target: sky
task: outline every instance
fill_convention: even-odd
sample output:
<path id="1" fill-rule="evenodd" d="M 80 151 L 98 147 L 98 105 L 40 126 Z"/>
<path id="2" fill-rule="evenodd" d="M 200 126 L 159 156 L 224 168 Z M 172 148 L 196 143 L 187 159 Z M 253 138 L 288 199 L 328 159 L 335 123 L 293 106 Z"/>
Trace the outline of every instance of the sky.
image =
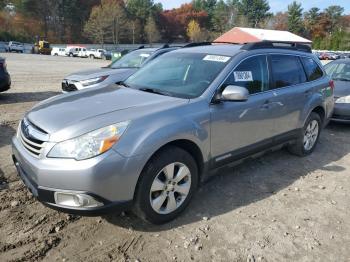
<path id="1" fill-rule="evenodd" d="M 323 9 L 331 5 L 339 5 L 345 8 L 345 14 L 350 14 L 350 1 L 348 0 L 342 0 L 338 1 L 330 0 L 305 0 L 303 1 L 296 1 L 298 2 L 302 2 L 302 6 L 304 9 L 304 11 L 306 11 L 312 7 L 317 7 L 321 9 Z M 269 0 L 271 11 L 275 13 L 279 11 L 286 11 L 287 9 L 288 4 L 289 4 L 294 0 Z M 155 0 L 155 2 L 162 3 L 164 9 L 169 9 L 179 7 L 181 4 L 191 2 L 191 0 Z"/>

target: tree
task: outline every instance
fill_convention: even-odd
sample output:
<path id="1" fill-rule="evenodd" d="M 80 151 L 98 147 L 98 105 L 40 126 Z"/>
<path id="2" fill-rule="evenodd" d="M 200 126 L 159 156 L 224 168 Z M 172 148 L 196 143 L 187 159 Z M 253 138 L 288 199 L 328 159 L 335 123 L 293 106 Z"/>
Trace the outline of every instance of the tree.
<path id="1" fill-rule="evenodd" d="M 334 31 L 339 22 L 343 12 L 344 12 L 344 8 L 340 6 L 336 5 L 332 5 L 325 9 L 325 13 L 327 14 L 329 18 L 331 23 L 330 28 L 330 32 Z"/>
<path id="2" fill-rule="evenodd" d="M 191 42 L 199 42 L 201 40 L 202 36 L 202 34 L 201 29 L 199 25 L 195 20 L 191 20 L 188 25 L 187 32 L 187 34 Z"/>
<path id="3" fill-rule="evenodd" d="M 211 22 L 213 26 L 213 28 L 216 32 L 223 33 L 228 29 L 228 25 L 230 21 L 230 15 L 229 11 L 228 6 L 223 0 L 219 0 L 214 8 L 211 20 L 213 20 Z"/>
<path id="4" fill-rule="evenodd" d="M 93 8 L 90 17 L 85 26 L 84 30 L 88 37 L 101 44 L 102 45 L 107 41 L 119 44 L 121 36 L 126 32 L 125 26 L 127 22 L 127 17 L 123 2 L 122 1 L 108 0 L 102 0 L 100 5 Z"/>
<path id="5" fill-rule="evenodd" d="M 218 0 L 193 0 L 192 3 L 193 7 L 197 12 L 204 11 L 207 13 L 207 18 L 208 18 L 205 22 L 205 27 L 212 31 L 213 27 L 213 20 L 215 9 L 217 5 Z"/>
<path id="6" fill-rule="evenodd" d="M 154 17 L 159 15 L 159 14 L 162 10 L 162 5 L 157 4 L 155 5 L 153 0 L 126 0 L 126 6 L 127 10 L 131 16 L 134 20 L 136 19 L 139 21 L 141 29 L 141 37 L 143 41 L 146 37 L 145 32 L 145 27 L 148 19 L 151 14 Z"/>
<path id="7" fill-rule="evenodd" d="M 262 22 L 266 19 L 270 17 L 272 14 L 268 12 L 270 9 L 270 7 L 267 1 L 268 0 L 241 0 L 240 4 L 239 5 L 239 11 L 241 15 L 246 16 L 247 20 L 248 20 L 249 26 L 256 28 Z"/>
<path id="8" fill-rule="evenodd" d="M 0 10 L 2 10 L 7 4 L 7 0 L 0 0 Z"/>
<path id="9" fill-rule="evenodd" d="M 150 15 L 147 21 L 145 28 L 146 35 L 149 43 L 151 44 L 159 40 L 161 37 L 156 24 L 154 18 Z"/>
<path id="10" fill-rule="evenodd" d="M 288 30 L 293 33 L 300 34 L 302 33 L 303 29 L 302 12 L 303 10 L 300 3 L 299 4 L 295 1 L 294 1 L 289 5 L 288 6 Z"/>
<path id="11" fill-rule="evenodd" d="M 288 13 L 286 12 L 278 12 L 273 18 L 272 25 L 273 23 L 272 28 L 276 30 L 288 30 Z"/>
<path id="12" fill-rule="evenodd" d="M 304 22 L 305 28 L 307 32 L 308 37 L 313 38 L 315 37 L 315 32 L 319 22 L 321 16 L 320 9 L 316 7 L 314 7 L 309 10 L 309 11 L 304 13 Z"/>
<path id="13" fill-rule="evenodd" d="M 183 4 L 178 8 L 170 10 L 163 11 L 160 15 L 160 26 L 163 37 L 169 41 L 172 41 L 177 39 L 181 39 L 181 41 L 186 41 L 187 35 L 186 28 L 187 30 L 188 25 L 191 20 L 195 20 L 200 26 L 204 25 L 206 20 L 208 19 L 208 14 L 204 11 L 198 11 L 194 9 L 192 4 Z"/>

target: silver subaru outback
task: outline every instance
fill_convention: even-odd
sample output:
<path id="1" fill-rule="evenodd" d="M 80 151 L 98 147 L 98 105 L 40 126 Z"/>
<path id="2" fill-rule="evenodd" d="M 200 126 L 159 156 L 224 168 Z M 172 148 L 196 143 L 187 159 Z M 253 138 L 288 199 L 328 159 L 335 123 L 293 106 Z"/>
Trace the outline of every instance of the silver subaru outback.
<path id="1" fill-rule="evenodd" d="M 257 154 L 286 146 L 292 153 L 302 156 L 310 154 L 315 148 L 322 129 L 327 123 L 333 111 L 333 85 L 317 59 L 306 46 L 263 42 L 242 45 L 228 44 L 199 44 L 169 52 L 151 62 L 122 83 L 104 88 L 94 88 L 49 99 L 36 105 L 21 121 L 16 135 L 13 139 L 13 160 L 24 183 L 38 200 L 51 207 L 65 212 L 92 215 L 113 211 L 131 209 L 142 218 L 156 224 L 172 220 L 187 207 L 198 185 L 222 166 L 239 162 Z"/>

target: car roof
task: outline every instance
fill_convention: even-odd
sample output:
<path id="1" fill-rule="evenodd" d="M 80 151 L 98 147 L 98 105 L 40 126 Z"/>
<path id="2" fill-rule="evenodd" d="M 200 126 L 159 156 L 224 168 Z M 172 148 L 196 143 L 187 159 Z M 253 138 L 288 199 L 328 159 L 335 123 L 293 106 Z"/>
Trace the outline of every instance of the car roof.
<path id="1" fill-rule="evenodd" d="M 231 56 L 241 51 L 241 49 L 242 45 L 230 44 L 216 44 L 212 45 L 207 45 L 191 47 L 187 47 L 179 49 L 173 52 L 179 52 L 198 53 L 205 53 L 217 55 L 222 55 Z"/>
<path id="2" fill-rule="evenodd" d="M 189 44 L 183 48 L 176 52 L 200 53 L 218 55 L 232 56 L 242 52 L 256 51 L 260 51 L 260 53 L 269 52 L 275 52 L 277 51 L 282 53 L 298 55 L 312 55 L 310 46 L 304 44 L 296 43 L 285 42 L 265 41 L 258 42 L 254 42 L 243 44 L 230 43 L 222 42 L 213 42 L 193 43 Z"/>

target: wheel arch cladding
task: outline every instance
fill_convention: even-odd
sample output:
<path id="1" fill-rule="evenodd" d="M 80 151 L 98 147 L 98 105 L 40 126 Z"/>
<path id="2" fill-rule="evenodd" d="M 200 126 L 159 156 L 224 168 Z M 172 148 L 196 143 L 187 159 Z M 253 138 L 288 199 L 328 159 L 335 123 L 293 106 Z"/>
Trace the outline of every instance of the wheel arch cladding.
<path id="1" fill-rule="evenodd" d="M 203 171 L 204 173 L 205 166 L 202 152 L 199 146 L 194 142 L 190 140 L 186 139 L 178 139 L 169 142 L 163 145 L 159 148 L 151 155 L 142 169 L 142 171 L 138 178 L 136 185 L 136 187 L 134 193 L 134 198 L 137 191 L 137 187 L 138 187 L 141 176 L 144 169 L 152 159 L 155 155 L 166 149 L 167 147 L 174 146 L 180 148 L 185 151 L 189 153 L 193 158 L 196 163 L 198 170 L 198 181 L 201 181 L 202 175 Z"/>

